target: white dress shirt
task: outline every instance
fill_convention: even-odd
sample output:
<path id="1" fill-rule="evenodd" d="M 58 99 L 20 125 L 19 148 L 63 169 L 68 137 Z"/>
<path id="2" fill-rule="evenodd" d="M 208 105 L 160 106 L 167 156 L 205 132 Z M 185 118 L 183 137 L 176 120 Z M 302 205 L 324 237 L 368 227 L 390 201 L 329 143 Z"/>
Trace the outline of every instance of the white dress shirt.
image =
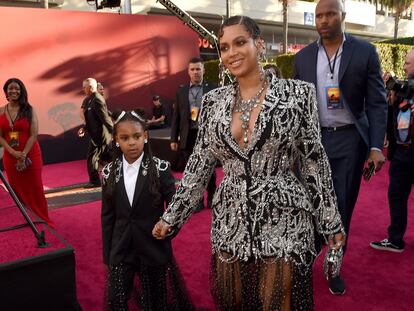
<path id="1" fill-rule="evenodd" d="M 141 164 L 143 157 L 143 152 L 142 154 L 136 161 L 131 164 L 128 163 L 123 154 L 123 157 L 122 155 L 123 161 L 123 169 L 124 183 L 129 202 L 130 202 L 131 207 L 132 207 L 136 184 Z"/>

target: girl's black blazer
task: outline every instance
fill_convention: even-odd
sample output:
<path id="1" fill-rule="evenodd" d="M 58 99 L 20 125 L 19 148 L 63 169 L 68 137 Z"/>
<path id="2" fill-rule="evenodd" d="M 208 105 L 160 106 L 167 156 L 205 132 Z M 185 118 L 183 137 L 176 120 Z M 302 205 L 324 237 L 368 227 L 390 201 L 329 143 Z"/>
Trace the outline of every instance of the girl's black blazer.
<path id="1" fill-rule="evenodd" d="M 103 257 L 105 265 L 116 265 L 128 258 L 135 258 L 138 256 L 143 263 L 152 266 L 166 264 L 171 258 L 172 254 L 171 239 L 157 240 L 152 236 L 152 230 L 154 226 L 158 221 L 163 213 L 165 203 L 169 203 L 175 191 L 175 180 L 171 173 L 170 167 L 169 163 L 154 157 L 158 173 L 160 184 L 160 191 L 162 203 L 157 206 L 153 206 L 153 198 L 149 191 L 148 160 L 144 154 L 135 188 L 133 203 L 131 207 L 129 202 L 124 184 L 122 164 L 122 158 L 118 159 L 119 168 L 116 173 L 116 186 L 114 196 L 110 199 L 106 198 L 105 193 L 108 183 L 109 171 L 114 162 L 109 163 L 103 170 L 103 187 L 101 219 L 102 223 Z"/>

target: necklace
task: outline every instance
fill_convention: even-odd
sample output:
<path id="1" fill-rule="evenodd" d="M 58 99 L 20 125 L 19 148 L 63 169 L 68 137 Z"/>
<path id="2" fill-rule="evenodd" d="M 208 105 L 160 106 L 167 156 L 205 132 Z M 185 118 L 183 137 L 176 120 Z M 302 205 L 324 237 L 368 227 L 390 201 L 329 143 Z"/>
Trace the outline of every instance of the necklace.
<path id="1" fill-rule="evenodd" d="M 236 96 L 236 100 L 234 108 L 235 112 L 241 113 L 240 118 L 242 122 L 242 130 L 244 131 L 243 136 L 243 142 L 247 147 L 248 141 L 249 123 L 251 115 L 252 110 L 257 107 L 260 102 L 259 99 L 267 84 L 264 82 L 259 90 L 256 95 L 251 98 L 247 100 L 243 100 L 241 96 L 240 87 L 241 86 L 237 85 Z"/>
<path id="2" fill-rule="evenodd" d="M 9 110 L 9 106 L 7 103 L 6 107 L 6 111 L 10 119 L 12 125 L 11 126 L 12 131 L 13 131 L 15 122 L 19 116 L 19 109 L 17 112 L 15 117 L 13 119 L 12 116 Z"/>

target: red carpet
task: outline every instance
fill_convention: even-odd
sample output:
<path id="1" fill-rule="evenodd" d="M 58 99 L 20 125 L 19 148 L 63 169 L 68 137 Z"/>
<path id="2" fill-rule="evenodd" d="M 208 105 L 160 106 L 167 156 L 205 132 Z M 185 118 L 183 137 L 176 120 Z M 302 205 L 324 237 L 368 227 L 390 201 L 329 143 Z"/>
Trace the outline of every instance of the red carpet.
<path id="1" fill-rule="evenodd" d="M 385 238 L 389 219 L 386 193 L 388 181 L 387 167 L 369 183 L 363 182 L 358 203 L 354 215 L 348 251 L 344 262 L 343 273 L 347 286 L 347 294 L 340 297 L 332 296 L 328 291 L 322 272 L 322 255 L 316 262 L 314 272 L 315 310 L 337 311 L 348 310 L 356 311 L 363 310 L 412 310 L 411 294 L 414 290 L 412 278 L 414 274 L 414 220 L 409 218 L 406 240 L 406 250 L 401 254 L 396 254 L 377 251 L 369 247 L 369 241 Z M 100 202 L 95 202 L 77 206 L 55 209 L 50 212 L 51 218 L 55 221 L 57 231 L 72 245 L 76 252 L 78 300 L 85 311 L 102 310 L 103 296 L 104 270 L 102 263 L 100 221 Z M 175 254 L 185 278 L 193 300 L 197 307 L 202 307 L 214 310 L 209 292 L 208 278 L 210 254 L 209 228 L 211 220 L 211 211 L 205 210 L 191 218 L 174 241 Z M 83 161 L 73 162 L 46 166 L 43 172 L 45 187 L 55 187 L 87 181 L 86 166 Z M 412 195 L 409 203 L 410 209 L 414 204 L 414 197 Z M 0 204 L 3 205 L 3 195 Z"/>

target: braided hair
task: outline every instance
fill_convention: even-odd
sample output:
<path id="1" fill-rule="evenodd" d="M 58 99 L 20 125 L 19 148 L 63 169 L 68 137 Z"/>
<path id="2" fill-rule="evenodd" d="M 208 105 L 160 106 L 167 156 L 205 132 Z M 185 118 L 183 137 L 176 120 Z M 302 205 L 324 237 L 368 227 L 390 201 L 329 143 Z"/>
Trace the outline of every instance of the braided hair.
<path id="1" fill-rule="evenodd" d="M 241 16 L 237 15 L 228 18 L 224 20 L 219 29 L 218 33 L 218 37 L 220 38 L 222 37 L 224 32 L 224 28 L 229 26 L 236 25 L 243 25 L 248 33 L 252 36 L 253 39 L 257 39 L 262 37 L 260 28 L 258 26 L 256 22 L 251 18 L 247 16 Z"/>
<path id="2" fill-rule="evenodd" d="M 20 79 L 16 78 L 9 78 L 5 83 L 3 87 L 4 92 L 6 96 L 7 100 L 9 100 L 7 93 L 8 87 L 11 83 L 15 83 L 19 85 L 20 89 L 19 104 L 19 111 L 17 119 L 18 118 L 22 118 L 26 117 L 28 120 L 31 125 L 31 123 L 33 114 L 33 110 L 31 105 L 29 104 L 27 90 L 24 84 Z"/>
<path id="3" fill-rule="evenodd" d="M 148 131 L 145 119 L 145 115 L 141 109 L 137 109 L 133 111 L 117 111 L 113 112 L 112 116 L 115 121 L 114 121 L 112 149 L 112 166 L 111 164 L 108 179 L 106 185 L 103 190 L 106 199 L 113 199 L 116 189 L 116 178 L 117 172 L 121 169 L 120 164 L 121 162 L 117 160 L 122 156 L 122 152 L 120 148 L 115 146 L 115 138 L 117 134 L 117 128 L 119 123 L 129 121 L 136 122 L 140 124 L 144 132 Z M 161 195 L 159 191 L 160 184 L 157 167 L 154 160 L 151 148 L 150 147 L 149 142 L 144 144 L 144 152 L 148 166 L 149 191 L 153 198 L 153 206 L 156 207 L 161 203 Z"/>

